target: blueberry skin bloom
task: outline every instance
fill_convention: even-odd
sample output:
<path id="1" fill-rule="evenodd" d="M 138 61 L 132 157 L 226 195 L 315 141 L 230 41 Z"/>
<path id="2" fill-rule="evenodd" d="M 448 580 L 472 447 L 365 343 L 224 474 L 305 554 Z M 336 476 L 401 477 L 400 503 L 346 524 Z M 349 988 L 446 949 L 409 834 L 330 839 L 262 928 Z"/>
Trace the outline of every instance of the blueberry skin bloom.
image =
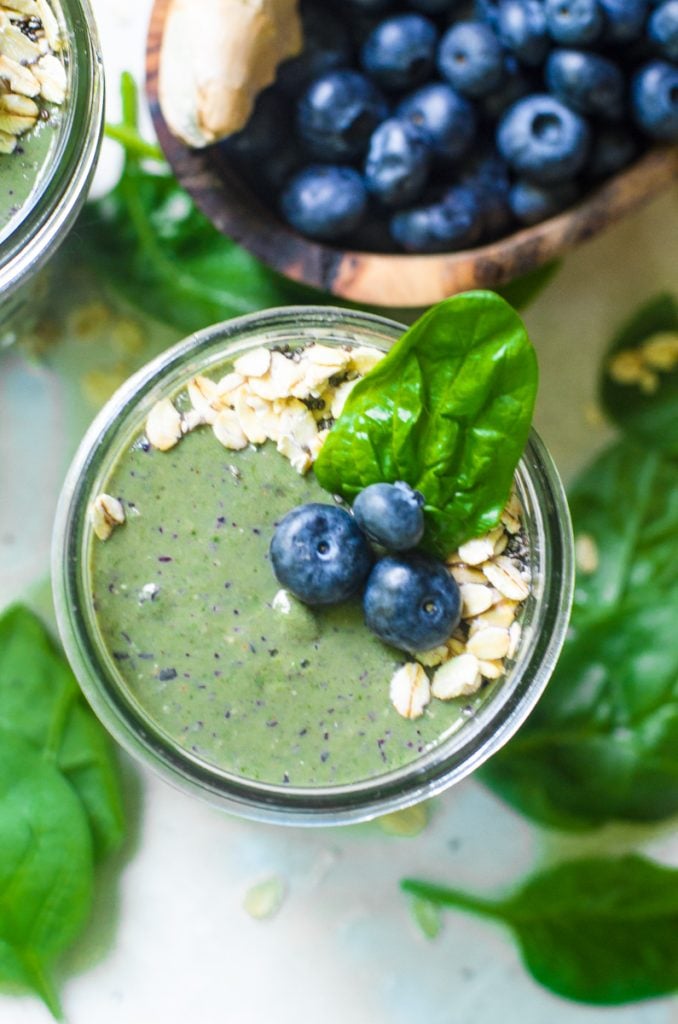
<path id="1" fill-rule="evenodd" d="M 572 177 L 582 168 L 587 158 L 590 141 L 590 130 L 585 120 L 554 97 L 544 94 L 536 94 L 520 100 L 509 109 L 500 121 L 497 132 L 497 144 L 501 154 L 516 173 L 542 183 L 562 181 Z"/>
<path id="2" fill-rule="evenodd" d="M 405 551 L 416 547 L 424 534 L 423 494 L 412 489 L 407 483 L 399 481 L 394 484 L 378 483 L 370 485 L 358 494 L 353 505 L 354 518 L 362 531 L 373 541 L 392 551 Z"/>
<path id="3" fill-rule="evenodd" d="M 314 81 L 303 94 L 297 104 L 297 131 L 306 150 L 316 159 L 329 162 L 334 161 L 352 160 L 365 154 L 372 131 L 387 116 L 387 105 L 379 90 L 363 75 L 353 70 L 339 70 L 324 75 Z"/>
<path id="4" fill-rule="evenodd" d="M 367 208 L 367 195 L 361 175 L 352 168 L 327 165 L 312 165 L 305 168 L 289 180 L 281 195 L 280 206 L 284 219 L 299 232 L 312 238 L 331 241 L 351 233 L 361 224 Z"/>
<path id="5" fill-rule="evenodd" d="M 472 97 L 480 97 L 490 93 L 500 86 L 503 76 L 503 55 L 501 45 L 491 28 L 480 22 L 466 21 L 455 24 L 446 32 L 441 41 L 438 54 L 438 67 L 441 74 L 451 86 L 463 94 Z"/>
<path id="6" fill-rule="evenodd" d="M 391 118 L 383 122 L 372 135 L 364 169 L 364 179 L 367 190 L 384 206 L 397 207 L 405 205 L 418 199 L 426 183 L 431 160 L 431 154 L 423 135 L 407 121 Z"/>
<path id="7" fill-rule="evenodd" d="M 652 14 L 649 20 L 647 33 L 650 40 L 655 44 L 661 55 L 673 61 L 678 62 L 678 0 L 666 0 L 666 2 L 660 5 Z"/>
<path id="8" fill-rule="evenodd" d="M 459 588 L 444 564 L 423 556 L 386 556 L 377 562 L 368 579 L 365 589 L 363 603 L 366 624 L 381 640 L 399 649 L 413 653 L 435 647 L 447 640 L 459 621 L 461 606 Z"/>
<path id="9" fill-rule="evenodd" d="M 311 503 L 295 508 L 285 515 L 276 528 L 269 550 L 272 567 L 278 581 L 304 603 L 311 605 L 322 605 L 338 603 L 348 598 L 359 589 L 369 574 L 373 558 L 368 542 L 351 515 L 344 508 L 318 503 Z"/>
<path id="10" fill-rule="evenodd" d="M 633 78 L 631 87 L 632 109 L 635 122 L 644 133 L 657 140 L 670 142 L 678 140 L 678 67 L 662 61 L 653 61 L 641 68 Z"/>
<path id="11" fill-rule="evenodd" d="M 619 119 L 623 115 L 626 84 L 624 76 L 620 68 L 610 60 L 600 55 L 584 51 L 556 49 L 549 55 L 545 68 L 545 80 L 550 91 L 560 100 L 579 113 L 598 116 L 611 120 Z"/>
<path id="12" fill-rule="evenodd" d="M 599 39 L 603 31 L 604 19 L 599 0 L 545 0 L 544 9 L 548 32 L 553 40 L 564 45 L 588 45 Z"/>
<path id="13" fill-rule="evenodd" d="M 640 38 L 643 33 L 645 22 L 649 7 L 648 0 L 599 0 L 604 15 L 604 41 L 615 44 L 620 43 L 626 43 Z"/>
<path id="14" fill-rule="evenodd" d="M 482 215 L 474 190 L 459 185 L 447 191 L 443 201 L 398 212 L 391 218 L 390 229 L 393 238 L 405 251 L 425 253 L 449 251 L 466 247 L 477 241 L 482 229 Z"/>
<path id="15" fill-rule="evenodd" d="M 497 21 L 497 32 L 501 43 L 523 63 L 529 66 L 538 66 L 542 64 L 548 51 L 550 42 L 548 37 L 544 9 L 540 0 L 503 0 L 499 7 Z"/>
<path id="16" fill-rule="evenodd" d="M 470 150 L 476 134 L 477 126 L 477 119 L 473 105 L 466 99 L 458 94 L 446 83 L 434 82 L 419 89 L 404 99 L 399 105 L 396 112 L 399 117 L 408 121 L 425 133 L 432 152 L 439 158 L 452 161 L 460 159 Z"/>
<path id="17" fill-rule="evenodd" d="M 434 25 L 426 17 L 416 14 L 404 14 L 386 19 L 378 24 L 368 36 L 362 48 L 361 61 L 364 70 L 383 88 L 390 91 L 408 89 L 426 80 L 434 67 L 438 33 Z"/>

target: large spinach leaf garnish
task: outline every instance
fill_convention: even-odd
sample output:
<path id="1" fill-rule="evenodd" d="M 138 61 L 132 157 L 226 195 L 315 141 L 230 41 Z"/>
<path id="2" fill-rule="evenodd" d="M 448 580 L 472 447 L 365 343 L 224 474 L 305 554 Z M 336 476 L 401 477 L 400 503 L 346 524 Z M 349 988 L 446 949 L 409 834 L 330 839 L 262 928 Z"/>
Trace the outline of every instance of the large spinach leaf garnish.
<path id="1" fill-rule="evenodd" d="M 565 863 L 529 878 L 515 894 L 504 899 L 491 900 L 409 878 L 402 883 L 403 890 L 439 906 L 469 911 L 494 919 L 508 926 L 516 937 L 525 965 L 538 982 L 565 998 L 596 1004 L 619 1004 L 666 994 L 678 990 L 678 873 L 634 854 L 618 858 L 590 858 Z"/>
<path id="2" fill-rule="evenodd" d="M 57 651 L 42 624 L 28 609 L 17 605 L 7 610 L 0 619 L 0 727 L 28 741 L 52 759 L 79 796 L 89 820 L 97 858 L 103 857 L 118 847 L 124 835 L 124 816 L 115 755 L 107 735 L 87 707 L 68 665 Z"/>
<path id="3" fill-rule="evenodd" d="M 268 307 L 317 300 L 317 294 L 274 273 L 221 233 L 199 211 L 162 162 L 160 150 L 139 138 L 136 85 L 129 74 L 122 76 L 123 121 L 108 132 L 125 147 L 125 159 L 119 183 L 101 199 L 87 204 L 75 230 L 81 250 L 84 246 L 90 264 L 106 282 L 141 310 L 187 333 L 227 318 Z M 145 163 L 149 158 L 157 162 L 154 171 Z"/>
<path id="4" fill-rule="evenodd" d="M 481 777 L 492 789 L 524 813 L 548 825 L 564 828 L 589 827 L 615 818 L 650 822 L 678 812 L 678 643 L 676 639 L 678 601 L 678 462 L 622 441 L 609 448 L 579 477 L 569 493 L 575 536 L 593 552 L 594 560 L 577 578 L 570 631 L 553 677 L 535 710 L 512 741 L 481 769 Z"/>
<path id="5" fill-rule="evenodd" d="M 496 524 L 509 493 L 515 469 L 527 441 L 537 387 L 537 360 L 521 320 L 512 308 L 494 292 L 480 291 L 458 295 L 434 306 L 401 336 L 384 359 L 354 387 L 315 464 L 315 474 L 323 487 L 351 501 L 361 489 L 374 482 L 404 480 L 425 496 L 426 525 L 425 546 L 444 555 L 468 538 L 485 533 Z"/>
<path id="6" fill-rule="evenodd" d="M 48 973 L 55 958 L 67 948 L 82 928 L 91 908 L 93 875 L 92 841 L 83 807 L 75 792 L 51 761 L 45 759 L 34 746 L 0 728 L 0 981 L 31 988 L 39 994 L 57 1018 L 61 1015 L 59 1001 Z"/>
<path id="7" fill-rule="evenodd" d="M 678 302 L 670 294 L 660 294 L 647 302 L 622 326 L 613 339 L 602 369 L 600 385 L 601 400 L 606 411 L 618 425 L 644 445 L 678 455 Z"/>
<path id="8" fill-rule="evenodd" d="M 93 865 L 120 845 L 124 832 L 124 819 L 117 765 L 110 741 L 84 701 L 69 668 L 38 619 L 24 607 L 14 605 L 0 617 L 0 982 L 30 986 L 43 998 L 55 1015 L 60 1015 L 58 999 L 48 973 L 54 961 L 77 936 L 91 909 Z"/>

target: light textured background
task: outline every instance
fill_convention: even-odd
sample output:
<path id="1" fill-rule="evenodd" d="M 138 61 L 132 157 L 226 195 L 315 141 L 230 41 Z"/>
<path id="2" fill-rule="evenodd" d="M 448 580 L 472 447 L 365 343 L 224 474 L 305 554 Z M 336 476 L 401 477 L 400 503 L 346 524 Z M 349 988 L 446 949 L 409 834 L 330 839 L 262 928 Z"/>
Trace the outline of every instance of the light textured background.
<path id="1" fill-rule="evenodd" d="M 580 841 L 531 828 L 470 779 L 436 802 L 428 830 L 412 840 L 388 837 L 375 825 L 309 832 L 256 825 L 229 818 L 182 795 L 143 771 L 129 774 L 138 807 L 138 826 L 123 858 L 103 877 L 93 923 L 71 959 L 62 995 L 69 1024 L 301 1024 L 533 1024 L 667 1024 L 678 1021 L 677 1003 L 665 1000 L 614 1010 L 580 1007 L 554 998 L 529 980 L 501 929 L 461 915 L 448 915 L 443 934 L 428 944 L 415 929 L 396 883 L 405 874 L 434 878 L 482 892 L 498 892 L 535 863 L 584 851 L 622 850 L 635 845 L 678 867 L 678 841 L 671 825 L 653 831 L 610 828 Z M 600 356 L 611 331 L 639 302 L 664 287 L 678 292 L 676 196 L 666 196 L 570 257 L 564 270 L 528 314 L 527 322 L 540 356 L 542 378 L 537 425 L 567 476 L 609 436 L 591 413 Z M 62 378 L 44 367 L 26 363 L 16 351 L 0 358 L 0 606 L 29 589 L 41 599 L 40 583 L 47 571 L 50 524 L 61 478 L 89 412 L 75 403 Z M 109 118 L 118 119 L 117 78 L 125 67 L 141 76 L 149 0 L 93 0 L 103 42 L 109 85 Z M 286 897 L 277 917 L 264 923 L 251 920 L 241 906 L 247 887 L 275 873 L 285 880 Z M 46 1024 L 50 1016 L 35 999 L 0 997 L 1 1024 Z M 114 179 L 118 153 L 107 143 L 96 188 L 103 189 Z"/>

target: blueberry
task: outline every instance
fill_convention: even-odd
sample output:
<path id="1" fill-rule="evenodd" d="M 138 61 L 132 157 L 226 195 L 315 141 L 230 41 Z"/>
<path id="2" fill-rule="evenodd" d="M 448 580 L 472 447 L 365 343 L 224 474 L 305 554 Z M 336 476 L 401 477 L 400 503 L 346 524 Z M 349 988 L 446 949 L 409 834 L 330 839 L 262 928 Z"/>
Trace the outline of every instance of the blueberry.
<path id="1" fill-rule="evenodd" d="M 626 84 L 622 70 L 609 59 L 598 54 L 578 50 L 556 49 L 549 56 L 545 66 L 545 80 L 549 89 L 555 96 L 572 109 L 582 114 L 595 115 L 612 120 L 620 119 L 623 114 Z"/>
<path id="2" fill-rule="evenodd" d="M 563 182 L 548 186 L 539 184 L 522 179 L 518 179 L 511 187 L 509 195 L 510 206 L 515 218 L 523 224 L 530 225 L 540 222 L 559 213 L 576 201 L 578 194 L 577 186 L 572 182 Z"/>
<path id="3" fill-rule="evenodd" d="M 399 481 L 394 484 L 378 483 L 370 485 L 358 494 L 353 505 L 353 514 L 358 525 L 369 538 L 391 551 L 405 551 L 416 547 L 424 533 L 424 516 L 423 512 L 424 498 L 421 493 L 412 489 L 407 483 Z"/>
<path id="4" fill-rule="evenodd" d="M 483 22 L 496 31 L 498 23 L 499 5 L 502 0 L 474 0 L 473 6 L 473 10 L 476 20 Z"/>
<path id="5" fill-rule="evenodd" d="M 404 249 L 411 252 L 442 252 L 464 248 L 476 242 L 482 229 L 482 214 L 475 194 L 471 189 L 461 186 L 448 189 L 442 201 L 397 212 L 392 218 L 390 228 L 392 237 Z"/>
<path id="6" fill-rule="evenodd" d="M 523 63 L 530 66 L 537 66 L 543 63 L 549 48 L 544 8 L 540 0 L 503 0 L 498 8 L 497 33 L 502 44 L 509 50 Z"/>
<path id="7" fill-rule="evenodd" d="M 585 120 L 554 97 L 544 94 L 536 94 L 518 101 L 502 117 L 497 130 L 497 143 L 500 153 L 516 173 L 545 184 L 572 178 L 583 166 L 587 157 L 590 141 L 590 130 Z"/>
<path id="8" fill-rule="evenodd" d="M 262 193 L 262 198 L 269 201 L 271 192 L 278 194 L 283 188 L 295 172 L 301 168 L 302 158 L 294 139 L 289 138 L 278 147 L 264 159 L 253 160 L 246 165 L 246 173 L 250 175 L 252 180 Z"/>
<path id="9" fill-rule="evenodd" d="M 461 602 L 458 586 L 445 565 L 423 556 L 398 557 L 386 556 L 377 562 L 368 578 L 363 600 L 366 624 L 384 642 L 405 651 L 415 652 L 435 647 L 447 640 L 459 621 Z"/>
<path id="10" fill-rule="evenodd" d="M 482 99 L 482 109 L 489 118 L 494 121 L 498 120 L 507 109 L 519 99 L 535 91 L 534 83 L 530 79 L 525 69 L 512 54 L 506 54 L 504 61 L 504 72 L 502 84 L 499 88 Z"/>
<path id="11" fill-rule="evenodd" d="M 274 573 L 281 584 L 307 605 L 320 605 L 338 603 L 348 598 L 359 589 L 369 574 L 373 558 L 368 542 L 351 515 L 344 509 L 337 506 L 318 503 L 310 503 L 297 507 L 286 514 L 277 526 L 270 547 L 270 557 Z"/>
<path id="12" fill-rule="evenodd" d="M 219 145 L 224 151 L 238 160 L 257 160 L 269 156 L 289 138 L 291 114 L 287 100 L 272 86 L 262 91 L 258 97 L 253 110 L 246 125 L 241 131 L 230 136 Z"/>
<path id="13" fill-rule="evenodd" d="M 615 44 L 626 43 L 639 39 L 642 34 L 649 7 L 648 0 L 599 0 L 604 16 L 604 41 Z"/>
<path id="14" fill-rule="evenodd" d="M 667 0 L 656 8 L 650 17 L 648 25 L 648 37 L 656 46 L 660 54 L 667 59 L 678 62 L 678 0 Z"/>
<path id="15" fill-rule="evenodd" d="M 460 0 L 409 0 L 409 7 L 413 8 L 426 14 L 436 15 L 450 12 L 459 5 Z"/>
<path id="16" fill-rule="evenodd" d="M 638 142 L 632 133 L 625 127 L 610 124 L 599 129 L 594 136 L 588 163 L 586 169 L 589 175 L 596 179 L 606 178 L 620 171 L 634 159 L 638 151 Z"/>
<path id="17" fill-rule="evenodd" d="M 464 156 L 472 146 L 477 128 L 477 120 L 473 105 L 445 83 L 435 82 L 424 86 L 408 96 L 397 107 L 397 116 L 406 119 L 426 133 L 431 150 L 437 157 L 447 160 L 457 160 Z"/>
<path id="18" fill-rule="evenodd" d="M 678 67 L 662 61 L 656 60 L 644 65 L 634 76 L 631 87 L 632 110 L 635 121 L 640 129 L 651 138 L 662 141 L 678 141 Z"/>
<path id="19" fill-rule="evenodd" d="M 367 190 L 385 206 L 392 207 L 402 206 L 418 199 L 426 183 L 431 159 L 430 151 L 423 134 L 408 121 L 392 118 L 383 122 L 372 135 L 364 170 L 364 179 Z"/>
<path id="20" fill-rule="evenodd" d="M 479 207 L 483 237 L 490 239 L 500 237 L 507 233 L 513 222 L 513 216 L 509 202 L 510 179 L 508 165 L 496 154 L 492 152 L 481 154 L 468 164 L 460 179 L 460 183 L 474 192 Z"/>
<path id="21" fill-rule="evenodd" d="M 289 96 L 296 97 L 315 79 L 331 71 L 348 66 L 352 63 L 353 48 L 349 32 L 345 24 L 325 6 L 320 6 L 313 0 L 301 4 L 301 13 L 303 37 L 303 50 L 298 56 L 286 61 L 279 67 L 275 83 Z"/>
<path id="22" fill-rule="evenodd" d="M 289 180 L 281 195 L 280 202 L 281 211 L 286 221 L 301 233 L 317 239 L 334 240 L 351 233 L 359 226 L 365 214 L 367 206 L 367 196 L 362 177 L 353 168 L 328 165 L 312 165 L 305 168 Z"/>
<path id="23" fill-rule="evenodd" d="M 559 44 L 581 46 L 588 45 L 599 39 L 603 31 L 604 19 L 599 0 L 545 0 L 544 8 L 547 27 L 551 38 Z"/>
<path id="24" fill-rule="evenodd" d="M 367 38 L 362 49 L 361 60 L 364 70 L 385 90 L 398 90 L 409 89 L 426 80 L 434 67 L 438 33 L 432 22 L 419 14 L 402 14 L 381 21 Z"/>
<path id="25" fill-rule="evenodd" d="M 381 12 L 386 10 L 392 5 L 392 0 L 346 0 L 350 5 L 362 11 L 369 12 Z"/>
<path id="26" fill-rule="evenodd" d="M 307 151 L 317 159 L 324 161 L 356 159 L 365 152 L 372 132 L 387 115 L 387 104 L 376 88 L 364 75 L 352 70 L 339 70 L 324 75 L 314 81 L 303 94 L 297 105 L 297 126 L 299 136 Z"/>
<path id="27" fill-rule="evenodd" d="M 441 41 L 438 54 L 438 66 L 441 74 L 451 85 L 461 93 L 472 97 L 480 97 L 490 93 L 500 86 L 503 76 L 503 55 L 501 45 L 491 28 L 480 22 L 460 21 L 447 30 Z"/>

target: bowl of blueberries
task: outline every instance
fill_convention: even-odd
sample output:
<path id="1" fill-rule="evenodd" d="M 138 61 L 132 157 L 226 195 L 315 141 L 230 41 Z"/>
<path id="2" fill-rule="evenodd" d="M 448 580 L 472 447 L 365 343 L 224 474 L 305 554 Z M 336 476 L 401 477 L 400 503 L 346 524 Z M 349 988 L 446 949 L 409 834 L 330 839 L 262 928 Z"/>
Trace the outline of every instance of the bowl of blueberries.
<path id="1" fill-rule="evenodd" d="M 301 282 L 354 301 L 393 307 L 423 306 L 467 288 L 498 286 L 548 263 L 650 198 L 678 175 L 678 0 L 404 0 L 299 0 L 304 49 L 279 67 L 274 82 L 262 91 L 243 130 L 205 149 L 192 149 L 169 133 L 158 104 L 156 74 L 149 73 L 148 92 L 158 138 L 178 178 L 217 227 L 278 271 Z M 166 0 L 157 0 L 149 36 L 148 70 L 156 69 Z"/>

